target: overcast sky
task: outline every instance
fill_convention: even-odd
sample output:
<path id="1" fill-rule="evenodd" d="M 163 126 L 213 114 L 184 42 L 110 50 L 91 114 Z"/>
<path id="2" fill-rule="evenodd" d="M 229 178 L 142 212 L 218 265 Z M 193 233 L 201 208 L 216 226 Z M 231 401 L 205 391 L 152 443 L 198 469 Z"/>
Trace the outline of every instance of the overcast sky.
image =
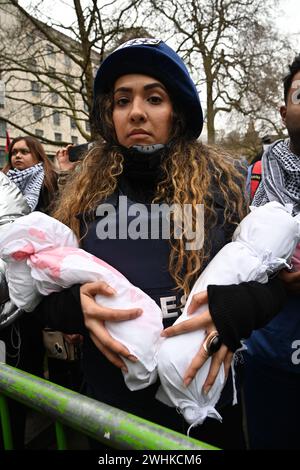
<path id="1" fill-rule="evenodd" d="M 295 45 L 300 53 L 300 0 L 280 0 L 280 8 L 282 11 L 282 17 L 281 14 L 277 20 L 277 24 L 280 29 L 285 33 L 290 33 L 295 41 Z"/>
<path id="2" fill-rule="evenodd" d="M 295 46 L 300 52 L 300 0 L 279 0 L 280 7 L 280 11 L 278 11 L 279 16 L 275 23 L 279 29 L 285 33 L 290 33 L 295 41 Z M 49 16 L 53 17 L 58 21 L 60 21 L 62 17 L 67 18 L 72 14 L 72 10 L 66 6 L 74 3 L 70 0 L 43 0 L 43 6 L 47 7 Z M 25 6 L 29 4 L 39 4 L 41 0 L 20 0 L 20 4 Z M 82 2 L 84 3 L 88 0 Z"/>

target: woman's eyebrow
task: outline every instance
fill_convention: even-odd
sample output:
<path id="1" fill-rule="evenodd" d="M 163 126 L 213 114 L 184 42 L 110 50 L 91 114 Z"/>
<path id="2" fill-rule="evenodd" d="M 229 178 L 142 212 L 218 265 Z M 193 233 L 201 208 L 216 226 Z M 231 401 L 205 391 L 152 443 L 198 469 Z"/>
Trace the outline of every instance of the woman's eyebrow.
<path id="1" fill-rule="evenodd" d="M 144 90 L 147 90 L 159 87 L 165 91 L 166 91 L 166 88 L 161 83 L 157 82 L 152 82 L 154 83 L 150 83 L 144 86 Z M 120 87 L 113 91 L 115 95 L 117 92 L 132 92 L 132 88 L 128 87 Z"/>
<path id="2" fill-rule="evenodd" d="M 115 91 L 114 89 L 114 94 L 116 94 L 118 92 L 128 92 L 132 91 L 132 88 L 124 87 L 121 87 L 117 88 Z"/>
<path id="3" fill-rule="evenodd" d="M 154 82 L 149 84 L 148 84 L 144 86 L 144 89 L 147 90 L 158 87 L 164 90 L 165 92 L 166 90 L 166 88 L 159 82 Z"/>

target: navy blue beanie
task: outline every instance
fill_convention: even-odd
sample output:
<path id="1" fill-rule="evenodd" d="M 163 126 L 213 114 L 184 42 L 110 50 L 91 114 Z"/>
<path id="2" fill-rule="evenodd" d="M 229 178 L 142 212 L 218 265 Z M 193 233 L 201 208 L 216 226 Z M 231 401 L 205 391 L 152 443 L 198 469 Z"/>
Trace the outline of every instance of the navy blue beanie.
<path id="1" fill-rule="evenodd" d="M 94 98 L 99 95 L 108 92 L 119 77 L 123 75 L 136 73 L 148 75 L 158 79 L 165 85 L 172 99 L 185 117 L 187 127 L 186 131 L 189 138 L 196 139 L 200 135 L 203 125 L 203 114 L 197 90 L 191 78 L 185 65 L 176 52 L 160 40 L 147 38 L 139 38 L 128 41 L 123 44 L 109 55 L 100 66 L 96 75 L 94 85 Z"/>

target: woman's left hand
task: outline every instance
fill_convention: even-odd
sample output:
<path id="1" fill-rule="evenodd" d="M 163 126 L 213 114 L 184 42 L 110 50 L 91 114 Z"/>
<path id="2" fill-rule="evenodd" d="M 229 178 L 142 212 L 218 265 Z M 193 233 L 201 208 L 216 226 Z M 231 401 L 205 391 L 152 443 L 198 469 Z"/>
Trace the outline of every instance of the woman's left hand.
<path id="1" fill-rule="evenodd" d="M 165 337 L 170 337 L 201 329 L 206 331 L 207 335 L 217 330 L 212 320 L 209 309 L 200 315 L 195 316 L 190 319 L 165 329 L 161 335 Z M 222 363 L 224 364 L 225 376 L 227 378 L 233 356 L 233 354 L 226 345 L 222 344 L 219 350 L 213 354 L 208 375 L 203 386 L 203 391 L 206 395 L 214 383 Z M 184 385 L 188 386 L 209 356 L 205 348 L 206 339 L 200 346 L 199 350 L 192 360 L 184 376 Z M 205 291 L 194 295 L 188 309 L 188 314 L 192 314 L 194 312 L 201 306 L 208 303 L 208 298 L 207 291 Z"/>

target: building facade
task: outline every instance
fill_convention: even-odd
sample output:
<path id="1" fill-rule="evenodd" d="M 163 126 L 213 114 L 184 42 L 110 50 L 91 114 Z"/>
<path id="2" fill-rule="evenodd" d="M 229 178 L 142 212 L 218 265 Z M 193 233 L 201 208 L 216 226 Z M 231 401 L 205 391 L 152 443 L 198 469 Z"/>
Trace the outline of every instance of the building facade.
<path id="1" fill-rule="evenodd" d="M 90 128 L 88 107 L 85 97 L 85 91 L 82 68 L 79 55 L 77 64 L 72 58 L 76 57 L 76 50 L 80 51 L 78 42 L 44 24 L 45 32 L 55 38 L 54 42 L 48 40 L 41 30 L 34 27 L 30 20 L 23 17 L 16 8 L 5 0 L 0 0 L 0 41 L 4 47 L 0 55 L 0 167 L 4 165 L 6 157 L 5 148 L 7 131 L 11 139 L 21 135 L 33 135 L 40 139 L 43 144 L 48 155 L 53 156 L 59 147 L 71 143 L 75 145 L 85 143 L 89 138 Z M 100 60 L 97 53 L 92 54 L 93 70 L 97 69 Z"/>

